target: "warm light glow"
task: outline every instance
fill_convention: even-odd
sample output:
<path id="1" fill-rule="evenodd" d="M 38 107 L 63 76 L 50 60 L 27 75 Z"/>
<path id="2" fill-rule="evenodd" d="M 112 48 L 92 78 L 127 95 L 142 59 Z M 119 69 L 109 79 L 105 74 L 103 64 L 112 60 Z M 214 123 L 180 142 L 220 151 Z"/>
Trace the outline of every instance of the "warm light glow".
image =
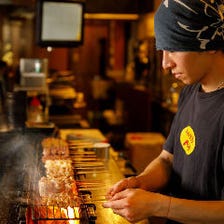
<path id="1" fill-rule="evenodd" d="M 63 208 L 61 208 L 61 211 L 64 215 L 65 213 L 66 218 L 71 219 L 67 222 L 69 222 L 69 224 L 80 224 L 80 218 L 79 207 L 77 207 L 71 208 L 70 205 L 67 209 Z"/>
<path id="2" fill-rule="evenodd" d="M 47 50 L 48 52 L 52 52 L 53 50 L 53 48 L 49 46 L 48 45 Z"/>
<path id="3" fill-rule="evenodd" d="M 137 14 L 123 14 L 107 13 L 85 13 L 84 18 L 87 19 L 96 19 L 107 20 L 111 19 L 116 20 L 135 20 L 139 19 L 139 15 Z"/>

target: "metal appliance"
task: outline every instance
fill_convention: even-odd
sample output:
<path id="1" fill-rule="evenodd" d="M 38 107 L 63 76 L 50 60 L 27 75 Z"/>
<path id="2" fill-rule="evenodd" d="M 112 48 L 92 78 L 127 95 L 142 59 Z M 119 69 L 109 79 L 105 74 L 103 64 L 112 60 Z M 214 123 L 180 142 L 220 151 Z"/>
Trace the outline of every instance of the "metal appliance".
<path id="1" fill-rule="evenodd" d="M 21 58 L 20 61 L 20 73 L 21 75 L 20 80 L 20 84 L 21 86 L 30 87 L 42 87 L 46 86 L 46 80 L 48 72 L 48 59 L 44 58 L 43 59 L 37 58 Z"/>

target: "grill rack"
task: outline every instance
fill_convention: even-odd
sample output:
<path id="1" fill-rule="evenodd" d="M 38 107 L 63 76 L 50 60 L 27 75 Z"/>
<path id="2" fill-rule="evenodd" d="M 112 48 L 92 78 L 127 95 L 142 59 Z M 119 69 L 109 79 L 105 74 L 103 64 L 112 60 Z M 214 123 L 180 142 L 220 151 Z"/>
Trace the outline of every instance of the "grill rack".
<path id="1" fill-rule="evenodd" d="M 97 219 L 95 212 L 96 208 L 94 204 L 83 204 L 79 207 L 80 211 L 78 211 L 74 208 L 70 208 L 73 211 L 74 217 L 68 217 L 69 211 L 70 213 L 69 208 L 62 208 L 61 208 L 57 206 L 53 206 L 39 205 L 31 206 L 31 217 L 33 221 L 38 223 L 38 221 L 59 220 L 67 221 L 74 220 L 80 220 L 82 224 L 83 223 L 95 223 L 96 217 Z"/>
<path id="2" fill-rule="evenodd" d="M 38 221 L 58 220 L 65 221 L 75 220 L 79 220 L 81 224 L 94 224 L 96 219 L 97 219 L 96 212 L 96 205 L 90 202 L 91 198 L 91 192 L 87 191 L 79 191 L 79 196 L 82 202 L 81 203 L 78 207 L 71 208 L 71 207 L 66 208 L 60 207 L 56 205 L 50 205 L 34 204 L 30 206 L 31 211 L 31 219 L 36 223 L 38 223 Z M 71 211 L 74 216 L 72 216 L 68 217 L 68 215 Z"/>
<path id="3" fill-rule="evenodd" d="M 82 218 L 82 216 L 80 212 L 78 210 L 78 215 L 75 208 L 71 208 L 74 213 L 74 217 L 68 217 L 67 214 L 69 214 L 69 209 L 67 208 L 63 208 L 56 206 L 38 205 L 36 205 L 31 207 L 31 214 L 32 220 L 71 220 L 77 220 Z"/>

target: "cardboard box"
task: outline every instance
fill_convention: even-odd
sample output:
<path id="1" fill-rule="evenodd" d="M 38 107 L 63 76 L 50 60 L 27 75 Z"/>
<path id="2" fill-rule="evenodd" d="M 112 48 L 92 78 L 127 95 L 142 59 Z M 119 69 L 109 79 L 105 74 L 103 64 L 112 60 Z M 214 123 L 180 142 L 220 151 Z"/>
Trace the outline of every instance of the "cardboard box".
<path id="1" fill-rule="evenodd" d="M 128 153 L 130 161 L 138 173 L 142 172 L 149 163 L 159 155 L 162 150 L 163 145 L 165 141 L 165 140 L 164 136 L 160 133 L 154 132 L 137 132 L 133 133 L 127 133 L 125 137 L 125 145 L 128 151 Z"/>

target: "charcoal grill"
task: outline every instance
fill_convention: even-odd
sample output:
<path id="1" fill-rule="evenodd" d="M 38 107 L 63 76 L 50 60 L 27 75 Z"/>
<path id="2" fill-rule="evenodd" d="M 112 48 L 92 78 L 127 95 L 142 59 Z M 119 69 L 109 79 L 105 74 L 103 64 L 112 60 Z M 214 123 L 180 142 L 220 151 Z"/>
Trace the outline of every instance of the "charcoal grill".
<path id="1" fill-rule="evenodd" d="M 46 211 L 50 208 L 46 206 L 35 204 L 34 201 L 36 189 L 38 185 L 38 181 L 45 171 L 41 159 L 42 155 L 41 140 L 47 136 L 34 133 L 8 133 L 0 135 L 0 145 L 1 143 L 0 153 L 0 224 L 33 224 L 44 223 L 44 221 L 49 221 L 54 220 L 60 223 L 69 223 L 70 220 L 75 220 L 81 224 L 94 224 L 97 218 L 96 213 L 96 208 L 95 204 L 91 202 L 91 193 L 92 192 L 80 189 L 78 191 L 82 201 L 79 213 L 74 212 L 75 216 L 73 217 L 65 217 L 63 213 L 55 214 L 48 216 Z M 56 205 L 52 205 L 53 210 L 60 210 Z M 40 211 L 44 211 L 45 216 L 40 215 Z M 91 158 L 86 161 L 87 163 L 91 162 Z M 76 174 L 75 179 L 79 178 Z M 12 152 L 8 151 L 12 148 Z M 104 168 L 102 165 L 100 169 Z"/>
<path id="2" fill-rule="evenodd" d="M 86 190 L 78 189 L 78 198 L 77 207 L 73 208 L 69 207 L 68 208 L 60 207 L 57 205 L 51 205 L 39 204 L 40 200 L 37 187 L 39 183 L 34 183 L 30 185 L 30 189 L 27 196 L 31 199 L 27 200 L 31 202 L 27 207 L 27 212 L 26 217 L 28 224 L 48 223 L 48 221 L 54 221 L 54 223 L 63 223 L 69 224 L 71 220 L 77 221 L 74 223 L 85 224 L 94 224 L 97 218 L 95 210 L 97 209 L 94 203 L 92 203 L 91 198 L 92 198 L 91 191 Z M 73 216 L 68 216 L 69 212 L 73 214 Z M 80 178 L 77 175 L 76 178 Z M 40 168 L 43 169 L 43 167 Z"/>
<path id="3" fill-rule="evenodd" d="M 31 213 L 31 218 L 33 222 L 33 223 L 37 223 L 40 221 L 48 221 L 52 220 L 57 221 L 69 221 L 73 220 L 80 221 L 77 223 L 84 224 L 94 224 L 96 219 L 95 208 L 96 210 L 96 208 L 94 204 L 82 204 L 78 209 L 78 210 L 74 208 L 61 208 L 56 206 L 52 206 L 36 205 L 29 208 Z M 68 217 L 68 214 L 72 212 L 75 215 L 73 216 Z"/>
<path id="4" fill-rule="evenodd" d="M 27 200 L 32 202 L 27 206 L 26 220 L 27 218 L 27 224 L 37 224 L 40 222 L 42 224 L 49 221 L 54 221 L 55 224 L 59 224 L 63 223 L 69 224 L 69 221 L 76 220 L 75 224 L 95 224 L 95 221 L 97 218 L 95 210 L 96 210 L 96 206 L 92 203 L 91 202 L 91 192 L 89 191 L 84 191 L 80 190 L 79 193 L 79 202 L 77 202 L 77 207 L 72 208 L 70 207 L 66 208 L 62 207 L 60 207 L 57 205 L 52 205 L 38 204 L 39 199 L 37 195 L 36 194 L 36 189 L 35 191 L 34 189 L 33 194 L 28 193 L 31 195 L 31 200 Z M 35 184 L 33 189 L 38 185 L 39 184 Z M 73 214 L 70 217 L 69 214 Z"/>

